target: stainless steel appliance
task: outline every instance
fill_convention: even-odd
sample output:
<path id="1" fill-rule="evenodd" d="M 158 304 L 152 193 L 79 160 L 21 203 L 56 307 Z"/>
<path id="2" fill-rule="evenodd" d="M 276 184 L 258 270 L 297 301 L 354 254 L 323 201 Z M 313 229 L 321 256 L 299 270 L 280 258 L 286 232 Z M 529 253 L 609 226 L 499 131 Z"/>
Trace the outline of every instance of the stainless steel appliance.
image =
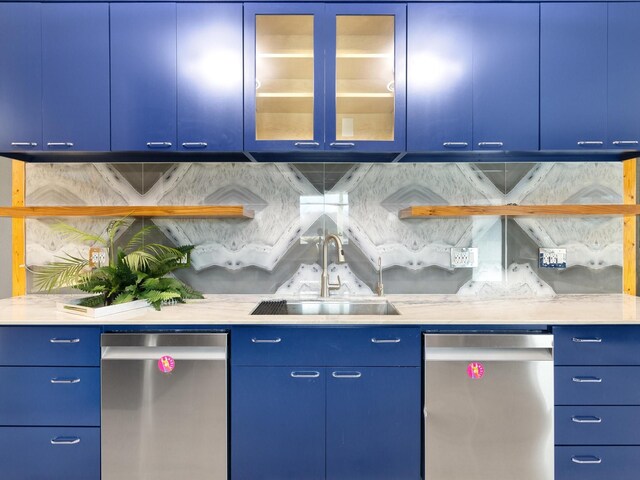
<path id="1" fill-rule="evenodd" d="M 227 335 L 223 333 L 167 333 L 137 334 L 104 334 L 101 341 L 102 347 L 102 480 L 227 480 Z"/>
<path id="2" fill-rule="evenodd" d="M 425 407 L 424 412 L 425 438 L 425 480 L 554 480 L 553 365 L 553 336 L 548 334 L 424 334 Z"/>

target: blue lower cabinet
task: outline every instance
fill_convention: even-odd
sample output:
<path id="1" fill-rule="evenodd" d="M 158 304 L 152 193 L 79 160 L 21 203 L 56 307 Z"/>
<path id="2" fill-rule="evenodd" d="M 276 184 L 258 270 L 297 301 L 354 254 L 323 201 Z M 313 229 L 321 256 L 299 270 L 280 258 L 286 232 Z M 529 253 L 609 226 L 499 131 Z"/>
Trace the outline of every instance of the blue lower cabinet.
<path id="1" fill-rule="evenodd" d="M 327 368 L 327 461 L 327 480 L 390 480 L 417 480 L 421 478 L 421 392 L 420 367 L 399 368 L 375 367 L 371 368 Z"/>
<path id="2" fill-rule="evenodd" d="M 555 445 L 640 445 L 640 407 L 636 406 L 561 406 L 555 408 Z"/>
<path id="3" fill-rule="evenodd" d="M 233 479 L 270 480 L 319 480 L 325 478 L 325 373 L 323 368 L 305 367 L 301 368 L 279 367 L 232 367 L 231 410 L 231 475 Z"/>
<path id="4" fill-rule="evenodd" d="M 640 447 L 606 446 L 563 446 L 555 448 L 555 480 L 637 480 L 640 468 Z"/>
<path id="5" fill-rule="evenodd" d="M 558 367 L 554 368 L 555 378 L 555 405 L 640 405 L 640 367 L 631 366 L 621 367 L 590 367 Z"/>
<path id="6" fill-rule="evenodd" d="M 607 326 L 598 325 L 594 326 L 570 326 L 553 328 L 555 352 L 555 365 L 640 365 L 640 355 L 638 355 L 638 345 L 640 345 L 640 326 L 631 325 L 627 326 Z"/>
<path id="7" fill-rule="evenodd" d="M 100 428 L 62 427 L 0 427 L 0 477 L 4 480 L 100 480 Z"/>
<path id="8" fill-rule="evenodd" d="M 0 383 L 3 387 L 0 396 L 0 425 L 21 425 L 100 426 L 100 368 L 36 367 L 0 367 Z"/>

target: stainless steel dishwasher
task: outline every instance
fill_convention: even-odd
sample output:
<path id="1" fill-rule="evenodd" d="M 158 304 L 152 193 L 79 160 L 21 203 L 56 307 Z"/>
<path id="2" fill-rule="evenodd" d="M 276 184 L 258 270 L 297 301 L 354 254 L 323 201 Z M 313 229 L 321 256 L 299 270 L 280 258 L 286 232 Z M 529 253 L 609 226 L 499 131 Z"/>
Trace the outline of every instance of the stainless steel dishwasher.
<path id="1" fill-rule="evenodd" d="M 102 371 L 102 480 L 227 480 L 227 335 L 223 333 L 184 333 L 124 334 L 102 334 Z"/>
<path id="2" fill-rule="evenodd" d="M 553 336 L 549 334 L 424 334 L 425 440 L 425 480 L 554 480 L 554 466 Z"/>

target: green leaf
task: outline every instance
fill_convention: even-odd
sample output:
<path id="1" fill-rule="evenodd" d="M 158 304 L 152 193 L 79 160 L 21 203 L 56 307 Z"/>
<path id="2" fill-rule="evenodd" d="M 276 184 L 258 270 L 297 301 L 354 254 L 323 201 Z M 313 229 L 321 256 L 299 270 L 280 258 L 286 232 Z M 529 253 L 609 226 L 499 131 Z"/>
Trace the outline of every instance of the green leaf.
<path id="1" fill-rule="evenodd" d="M 157 228 L 154 224 L 143 228 L 136 233 L 129 241 L 123 249 L 128 252 L 136 250 L 144 246 L 145 240 L 147 235 L 152 231 L 157 230 Z"/>
<path id="2" fill-rule="evenodd" d="M 92 308 L 96 308 L 101 307 L 105 305 L 105 299 L 103 295 L 94 296 L 82 299 L 78 304 L 85 307 Z"/>
<path id="3" fill-rule="evenodd" d="M 61 260 L 41 267 L 34 273 L 34 285 L 37 290 L 49 292 L 54 289 L 66 287 L 73 287 L 77 288 L 87 283 L 93 273 L 85 270 L 88 268 L 88 260 L 72 256 L 67 254 L 65 257 L 55 257 Z"/>
<path id="4" fill-rule="evenodd" d="M 106 247 L 107 240 L 101 236 L 80 230 L 70 225 L 60 222 L 53 225 L 51 228 L 55 231 L 62 234 L 68 241 L 79 241 L 85 243 L 99 244 Z"/>
<path id="5" fill-rule="evenodd" d="M 135 297 L 131 293 L 127 293 L 123 292 L 118 295 L 113 301 L 113 305 L 125 303 L 135 300 Z"/>

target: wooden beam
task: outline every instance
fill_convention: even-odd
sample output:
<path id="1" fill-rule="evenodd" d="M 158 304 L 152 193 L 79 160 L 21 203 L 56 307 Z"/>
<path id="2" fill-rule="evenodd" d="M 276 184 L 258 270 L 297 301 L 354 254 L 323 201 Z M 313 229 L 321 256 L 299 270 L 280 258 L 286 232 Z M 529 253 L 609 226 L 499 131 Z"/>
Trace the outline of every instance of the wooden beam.
<path id="1" fill-rule="evenodd" d="M 437 217 L 478 216 L 482 215 L 501 216 L 510 216 L 575 215 L 579 216 L 598 215 L 623 215 L 634 216 L 640 214 L 640 206 L 629 204 L 602 204 L 598 205 L 500 205 L 478 206 L 412 206 L 399 211 L 399 217 L 403 219 Z"/>
<path id="2" fill-rule="evenodd" d="M 17 218 L 36 217 L 78 217 L 82 216 L 101 217 L 125 217 L 129 216 L 138 218 L 161 217 L 173 217 L 232 219 L 230 218 L 249 219 L 254 218 L 254 211 L 241 206 L 58 206 L 36 207 L 14 206 L 12 207 L 0 207 L 0 216 Z"/>
<path id="3" fill-rule="evenodd" d="M 637 253 L 637 241 L 636 237 L 637 229 L 637 219 L 635 215 L 625 215 L 623 221 L 623 292 L 634 296 L 637 294 L 636 287 L 637 275 L 636 271 L 637 265 L 636 257 Z M 636 159 L 631 159 L 623 162 L 623 204 L 636 206 L 636 194 L 637 190 L 636 181 L 637 170 Z"/>
<path id="4" fill-rule="evenodd" d="M 13 296 L 18 296 L 26 294 L 26 269 L 25 218 L 13 218 L 12 223 L 12 292 Z M 13 160 L 12 163 L 12 206 L 15 208 L 22 208 L 25 203 L 25 163 Z"/>

